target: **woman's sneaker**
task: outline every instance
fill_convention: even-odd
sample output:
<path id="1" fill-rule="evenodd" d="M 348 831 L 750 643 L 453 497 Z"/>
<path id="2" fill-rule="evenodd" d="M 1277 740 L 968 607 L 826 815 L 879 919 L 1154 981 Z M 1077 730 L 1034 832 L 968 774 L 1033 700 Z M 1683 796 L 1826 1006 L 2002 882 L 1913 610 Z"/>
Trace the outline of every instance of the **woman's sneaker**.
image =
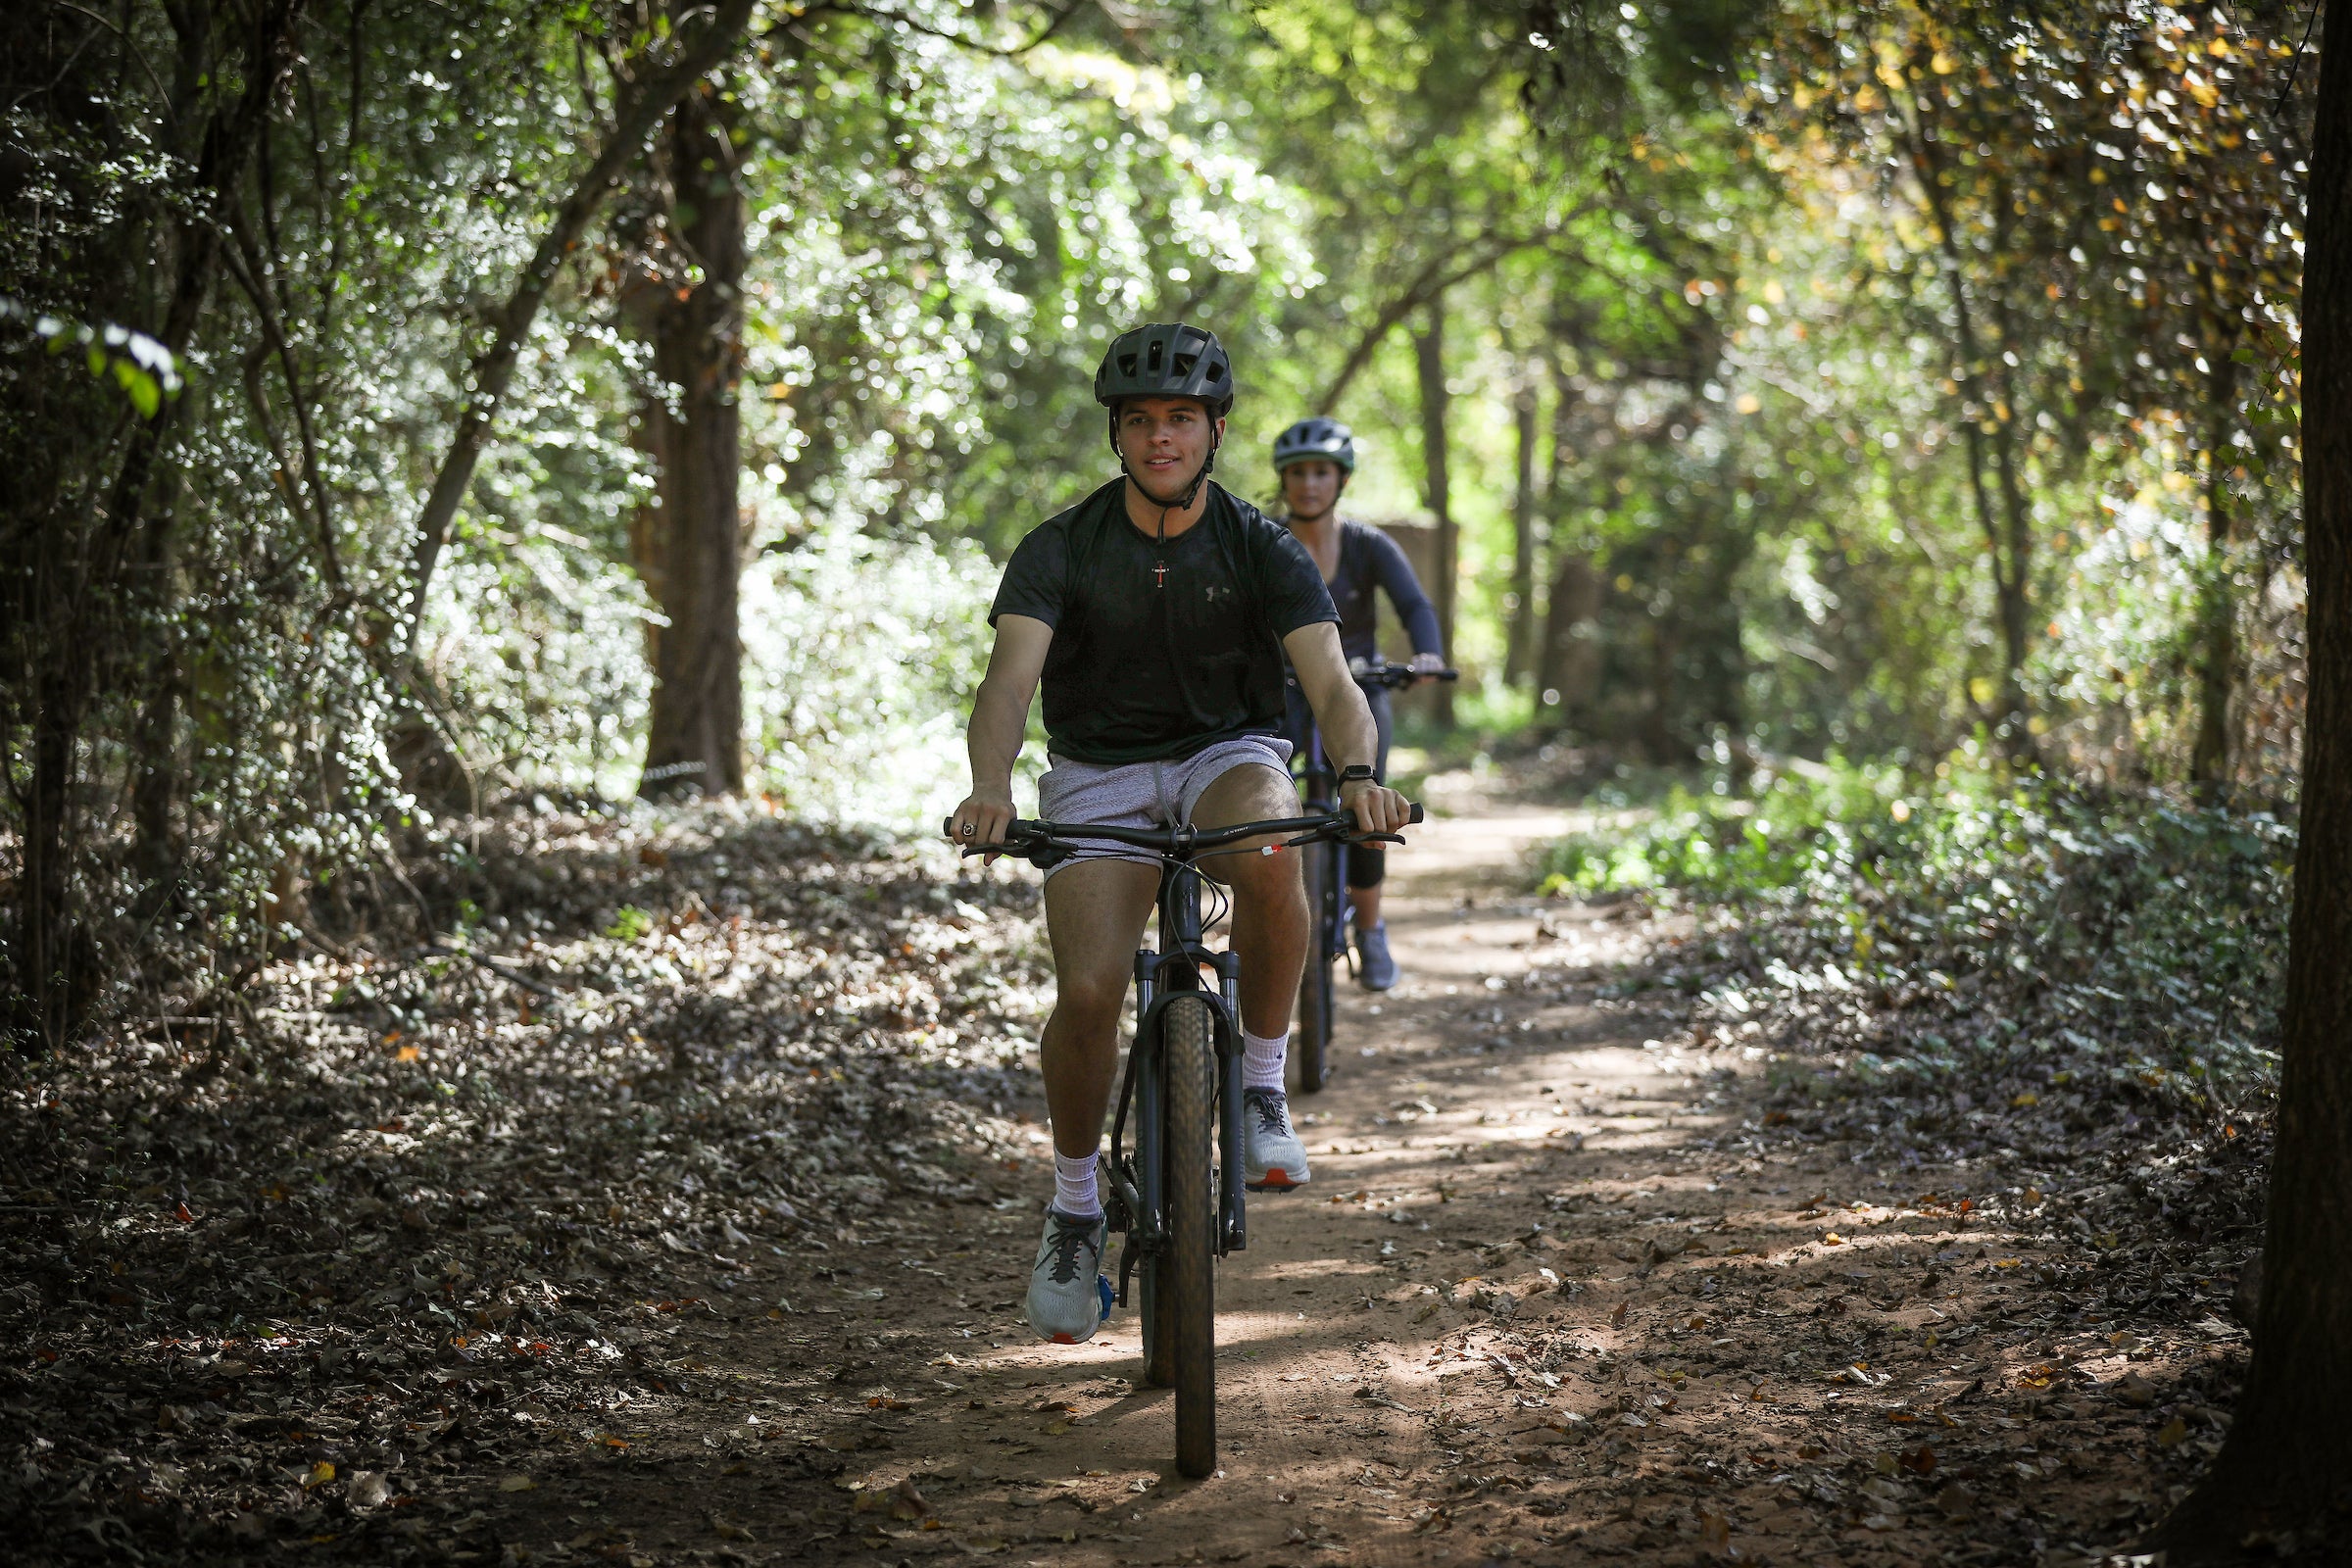
<path id="1" fill-rule="evenodd" d="M 1282 1191 L 1304 1184 L 1310 1180 L 1303 1144 L 1292 1128 L 1287 1111 L 1287 1098 L 1281 1090 L 1250 1088 L 1245 1090 L 1243 1110 L 1246 1186 L 1252 1191 Z"/>
<path id="2" fill-rule="evenodd" d="M 1399 978 L 1399 971 L 1391 954 L 1385 924 L 1384 920 L 1367 929 L 1359 927 L 1354 932 L 1359 964 L 1359 982 L 1367 991 L 1384 992 L 1394 987 Z"/>
<path id="3" fill-rule="evenodd" d="M 1040 1337 L 1056 1345 L 1085 1343 L 1110 1313 L 1113 1296 L 1108 1280 L 1099 1270 L 1106 1235 L 1106 1220 L 1102 1214 L 1078 1219 L 1048 1208 L 1043 1236 L 1032 1273 L 1027 1296 L 1027 1320 Z"/>

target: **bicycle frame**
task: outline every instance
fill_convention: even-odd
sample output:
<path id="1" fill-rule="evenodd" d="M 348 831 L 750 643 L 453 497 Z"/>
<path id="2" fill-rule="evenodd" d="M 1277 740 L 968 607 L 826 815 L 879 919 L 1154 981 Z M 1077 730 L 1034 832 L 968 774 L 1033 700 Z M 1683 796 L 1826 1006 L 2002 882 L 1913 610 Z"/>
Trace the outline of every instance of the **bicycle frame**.
<path id="1" fill-rule="evenodd" d="M 1167 1238 L 1162 1139 L 1165 1133 L 1160 1019 L 1168 1004 L 1180 995 L 1200 994 L 1211 1010 L 1218 1066 L 1219 1217 L 1218 1255 L 1242 1250 L 1248 1245 L 1242 1163 L 1242 1053 L 1239 1026 L 1239 959 L 1235 954 L 1208 950 L 1202 937 L 1200 902 L 1203 873 L 1187 861 L 1163 864 L 1157 902 L 1160 951 L 1140 950 L 1135 958 L 1136 1026 L 1120 1092 L 1107 1165 L 1111 1189 L 1110 1229 L 1126 1231 L 1117 1285 L 1118 1303 L 1127 1305 L 1131 1274 L 1141 1257 L 1164 1249 Z M 1131 1114 L 1136 1146 L 1131 1156 L 1124 1146 Z M 1203 966 L 1217 977 L 1213 992 L 1201 984 Z"/>
<path id="2" fill-rule="evenodd" d="M 1312 848 L 1330 858 L 1325 908 L 1315 911 L 1322 926 L 1320 951 L 1310 955 L 1310 961 L 1332 962 L 1346 956 L 1353 964 L 1347 934 L 1351 905 L 1346 878 L 1348 858 L 1343 847 L 1327 843 Z M 1306 810 L 1325 811 L 1337 809 L 1337 776 L 1327 764 L 1318 724 L 1310 713 L 1301 763 L 1296 775 Z M 1389 662 L 1378 668 L 1350 669 L 1359 686 L 1367 692 L 1380 689 L 1400 690 L 1423 678 L 1450 681 L 1458 678 L 1458 670 L 1448 669 L 1417 672 L 1403 664 Z"/>
<path id="3" fill-rule="evenodd" d="M 1178 997 L 1197 995 L 1210 1011 L 1217 1069 L 1218 1216 L 1216 1249 L 1218 1256 L 1247 1247 L 1238 955 L 1210 950 L 1203 941 L 1200 903 L 1205 878 L 1198 858 L 1232 852 L 1248 839 L 1278 838 L 1282 848 L 1305 848 L 1341 835 L 1348 842 L 1404 842 L 1396 835 L 1358 835 L 1346 813 L 1331 812 L 1201 830 L 1190 824 L 1151 830 L 1015 820 L 1001 843 L 963 846 L 964 855 L 1014 855 L 1043 867 L 1055 863 L 1069 838 L 1121 842 L 1153 851 L 1161 857 L 1157 902 L 1159 950 L 1143 949 L 1135 955 L 1136 1031 L 1123 1077 L 1111 1142 L 1107 1210 L 1110 1228 L 1126 1232 L 1116 1299 L 1125 1305 L 1134 1267 L 1143 1257 L 1167 1250 L 1169 1241 L 1162 1015 Z M 1405 819 L 1409 825 L 1424 819 L 1416 805 Z M 1126 1142 L 1131 1119 L 1136 1143 L 1131 1154 Z M 1215 976 L 1214 989 L 1202 983 L 1203 968 Z"/>

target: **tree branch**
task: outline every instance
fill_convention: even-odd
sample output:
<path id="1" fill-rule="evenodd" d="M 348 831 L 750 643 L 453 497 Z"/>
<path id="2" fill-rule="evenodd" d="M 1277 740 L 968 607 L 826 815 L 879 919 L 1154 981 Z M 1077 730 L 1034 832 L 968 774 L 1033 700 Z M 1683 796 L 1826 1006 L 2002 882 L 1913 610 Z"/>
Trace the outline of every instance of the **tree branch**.
<path id="1" fill-rule="evenodd" d="M 255 147 L 266 130 L 270 102 L 293 58 L 293 37 L 308 0 L 270 0 L 252 22 L 244 90 L 232 106 L 214 117 L 205 129 L 193 183 L 204 196 L 196 212 L 177 224 L 177 268 L 159 342 L 175 357 L 184 354 L 210 289 L 220 250 L 220 236 Z M 129 448 L 112 485 L 107 511 L 107 537 L 99 570 L 109 575 L 127 541 L 139 528 L 155 465 L 178 418 L 176 402 L 133 427 Z"/>
<path id="2" fill-rule="evenodd" d="M 1482 241 L 1462 241 L 1430 260 L 1403 292 L 1392 299 L 1368 327 L 1313 407 L 1329 416 L 1354 378 L 1365 368 L 1383 341 L 1417 309 L 1432 304 L 1454 286 L 1490 270 L 1514 254 L 1550 242 L 1591 206 L 1588 201 L 1532 232 L 1517 236 L 1491 235 Z M 1448 271 L 1446 264 L 1470 252 L 1470 259 Z"/>
<path id="3" fill-rule="evenodd" d="M 450 525 L 467 488 L 514 372 L 522 344 L 563 262 L 628 165 L 637 158 L 661 120 L 733 51 L 749 24 L 758 0 L 719 0 L 712 17 L 672 64 L 634 84 L 615 109 L 612 132 L 564 199 L 498 318 L 495 338 L 475 363 L 472 383 L 450 447 L 417 519 L 406 613 L 397 635 L 403 647 L 412 646 Z"/>
<path id="4" fill-rule="evenodd" d="M 230 253 L 230 271 L 252 302 L 266 342 L 278 361 L 297 427 L 303 462 L 303 479 L 311 499 L 312 519 L 318 537 L 322 567 L 330 593 L 340 596 L 344 586 L 331 511 L 308 399 L 282 327 L 282 316 L 270 285 L 270 273 L 256 251 L 239 207 L 231 206 L 228 227 L 235 246 Z"/>
<path id="5" fill-rule="evenodd" d="M 956 30 L 932 26 L 902 13 L 876 8 L 865 8 L 862 13 L 876 20 L 897 23 L 915 32 L 949 41 L 977 53 L 1003 58 L 1016 58 L 1038 48 L 1054 36 L 1063 25 L 1087 4 L 1089 0 L 1067 0 L 1044 28 L 1024 43 L 1008 46 L 989 45 Z"/>

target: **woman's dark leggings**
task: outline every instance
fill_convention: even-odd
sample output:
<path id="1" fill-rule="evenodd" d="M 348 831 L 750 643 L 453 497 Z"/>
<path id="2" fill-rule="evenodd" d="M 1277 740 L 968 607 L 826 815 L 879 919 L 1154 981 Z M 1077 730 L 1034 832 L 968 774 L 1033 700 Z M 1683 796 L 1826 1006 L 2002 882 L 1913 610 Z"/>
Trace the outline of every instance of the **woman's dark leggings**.
<path id="1" fill-rule="evenodd" d="M 1353 845 L 1348 848 L 1347 881 L 1349 889 L 1368 889 L 1380 886 L 1385 876 L 1386 851 L 1375 846 Z M 1393 731 L 1393 708 L 1390 691 L 1382 687 L 1365 693 L 1378 732 L 1378 750 L 1375 761 L 1376 776 L 1385 783 Z M 1302 748 L 1312 723 L 1312 714 L 1296 683 L 1285 683 L 1289 723 L 1287 732 L 1295 747 Z"/>

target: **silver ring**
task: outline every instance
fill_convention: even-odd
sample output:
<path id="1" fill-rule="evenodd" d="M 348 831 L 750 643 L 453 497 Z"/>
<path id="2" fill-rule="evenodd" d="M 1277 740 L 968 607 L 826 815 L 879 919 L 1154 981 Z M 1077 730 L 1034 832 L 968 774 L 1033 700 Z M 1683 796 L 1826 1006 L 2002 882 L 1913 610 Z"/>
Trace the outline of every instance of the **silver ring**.
<path id="1" fill-rule="evenodd" d="M 961 836 L 968 837 L 974 836 L 975 828 L 973 824 L 967 823 L 962 825 L 960 830 Z"/>

